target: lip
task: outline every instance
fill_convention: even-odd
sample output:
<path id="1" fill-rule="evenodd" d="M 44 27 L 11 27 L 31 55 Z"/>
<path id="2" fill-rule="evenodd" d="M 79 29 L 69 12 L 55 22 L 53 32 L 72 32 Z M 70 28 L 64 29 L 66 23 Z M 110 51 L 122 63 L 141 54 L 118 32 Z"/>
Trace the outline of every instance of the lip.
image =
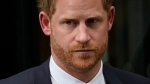
<path id="1" fill-rule="evenodd" d="M 92 50 L 75 50 L 75 52 L 90 52 L 94 50 Z"/>
<path id="2" fill-rule="evenodd" d="M 75 50 L 72 52 L 83 53 L 89 53 L 95 51 L 91 49 L 87 50 Z"/>

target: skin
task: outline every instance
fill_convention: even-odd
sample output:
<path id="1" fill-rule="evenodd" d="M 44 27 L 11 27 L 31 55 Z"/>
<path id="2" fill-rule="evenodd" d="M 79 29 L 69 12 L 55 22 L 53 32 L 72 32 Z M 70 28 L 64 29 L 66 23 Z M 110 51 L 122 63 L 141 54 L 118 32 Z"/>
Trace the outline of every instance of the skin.
<path id="1" fill-rule="evenodd" d="M 56 5 L 56 10 L 51 19 L 49 17 L 44 11 L 40 11 L 39 18 L 42 30 L 43 30 L 44 34 L 50 36 L 51 44 L 51 53 L 53 57 L 56 64 L 65 71 L 71 75 L 82 81 L 87 83 L 88 82 L 96 75 L 100 68 L 101 63 L 101 59 L 107 47 L 108 39 L 108 32 L 111 28 L 113 23 L 115 10 L 113 6 L 112 5 L 107 13 L 104 9 L 103 9 L 101 0 L 57 0 Z"/>

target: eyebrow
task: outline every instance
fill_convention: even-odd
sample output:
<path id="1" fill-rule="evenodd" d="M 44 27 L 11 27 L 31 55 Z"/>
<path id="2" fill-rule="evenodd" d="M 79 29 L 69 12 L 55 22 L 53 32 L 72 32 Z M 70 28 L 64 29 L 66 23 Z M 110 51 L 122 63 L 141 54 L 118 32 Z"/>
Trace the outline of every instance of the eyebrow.
<path id="1" fill-rule="evenodd" d="M 87 18 L 102 18 L 102 14 L 100 13 L 96 13 L 92 15 Z"/>
<path id="2" fill-rule="evenodd" d="M 60 17 L 60 21 L 71 20 L 76 20 L 78 19 L 73 16 L 65 16 L 67 15 Z M 88 19 L 97 18 L 102 20 L 103 16 L 100 14 L 94 14 L 85 18 Z"/>
<path id="3" fill-rule="evenodd" d="M 71 16 L 72 17 L 66 16 L 62 16 L 60 19 L 60 21 L 71 20 L 77 20 L 75 17 Z"/>
<path id="4" fill-rule="evenodd" d="M 85 19 L 87 20 L 92 19 L 96 19 L 100 21 L 103 21 L 103 16 L 99 15 L 92 15 L 94 16 L 90 16 Z"/>
<path id="5" fill-rule="evenodd" d="M 60 19 L 60 23 L 64 23 L 66 21 L 77 21 L 79 20 L 73 17 L 61 17 Z"/>

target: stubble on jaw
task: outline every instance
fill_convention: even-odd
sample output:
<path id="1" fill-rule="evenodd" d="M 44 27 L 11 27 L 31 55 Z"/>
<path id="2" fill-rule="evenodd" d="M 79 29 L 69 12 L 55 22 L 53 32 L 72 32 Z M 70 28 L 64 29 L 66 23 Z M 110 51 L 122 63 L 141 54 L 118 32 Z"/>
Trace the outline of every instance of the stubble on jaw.
<path id="1" fill-rule="evenodd" d="M 90 44 L 84 44 L 84 46 L 83 48 L 83 44 L 79 44 L 71 46 L 70 47 L 66 49 L 62 48 L 63 47 L 59 45 L 55 39 L 53 35 L 51 35 L 51 45 L 53 52 L 55 55 L 57 60 L 61 62 L 63 64 L 69 69 L 74 70 L 78 72 L 87 72 L 93 69 L 94 66 L 98 63 L 99 63 L 103 55 L 104 54 L 107 47 L 107 41 L 109 39 L 106 39 L 106 41 L 102 42 L 104 43 L 99 46 L 94 45 Z M 88 50 L 92 49 L 93 50 L 93 54 L 86 54 L 74 55 L 74 50 L 82 50 L 84 49 L 90 49 Z"/>

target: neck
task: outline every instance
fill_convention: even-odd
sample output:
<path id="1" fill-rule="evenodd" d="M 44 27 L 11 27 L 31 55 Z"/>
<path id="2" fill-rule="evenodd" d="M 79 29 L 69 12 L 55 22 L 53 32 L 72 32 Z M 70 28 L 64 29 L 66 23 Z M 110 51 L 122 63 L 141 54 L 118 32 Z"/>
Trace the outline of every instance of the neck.
<path id="1" fill-rule="evenodd" d="M 86 83 L 90 82 L 96 75 L 98 72 L 101 66 L 101 62 L 100 61 L 93 67 L 94 68 L 90 70 L 85 72 L 79 72 L 75 70 L 65 69 L 65 71 L 74 77 Z"/>
<path id="2" fill-rule="evenodd" d="M 101 60 L 91 69 L 87 71 L 81 71 L 83 72 L 76 70 L 75 70 L 71 68 L 67 67 L 58 60 L 54 58 L 56 57 L 53 57 L 56 64 L 62 69 L 69 74 L 78 79 L 86 83 L 87 83 L 93 79 L 95 77 L 99 70 L 101 66 Z"/>

